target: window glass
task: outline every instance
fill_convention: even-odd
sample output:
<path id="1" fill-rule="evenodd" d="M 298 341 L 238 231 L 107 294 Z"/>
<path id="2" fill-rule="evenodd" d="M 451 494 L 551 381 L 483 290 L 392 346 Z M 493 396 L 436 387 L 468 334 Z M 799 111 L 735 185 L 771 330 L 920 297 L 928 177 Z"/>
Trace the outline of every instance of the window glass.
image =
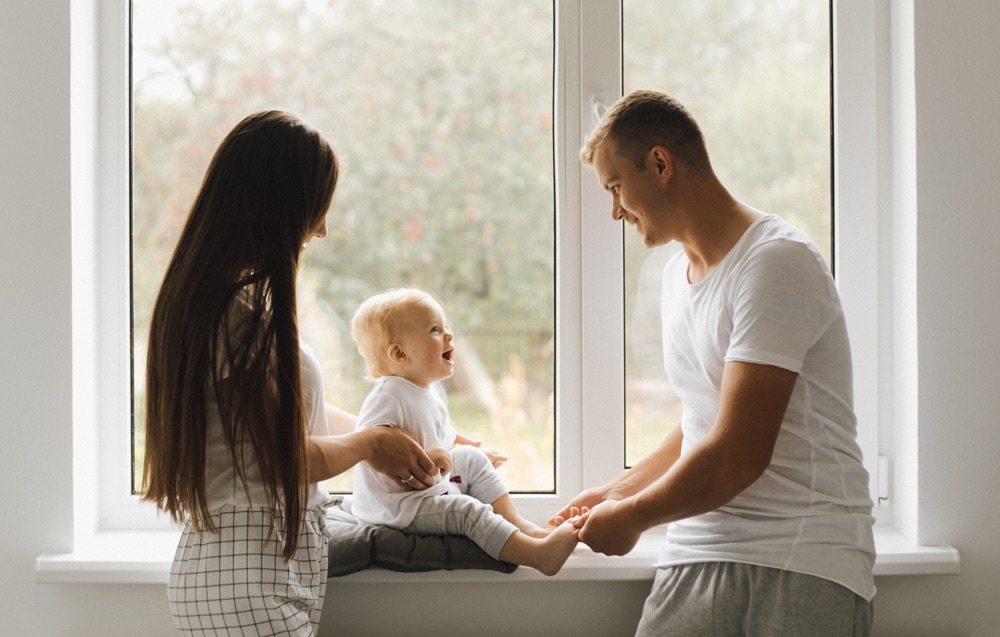
<path id="1" fill-rule="evenodd" d="M 356 413 L 370 386 L 348 330 L 353 311 L 365 297 L 391 287 L 420 286 L 441 300 L 456 338 L 456 374 L 445 384 L 456 429 L 503 451 L 511 458 L 501 472 L 512 491 L 550 492 L 555 485 L 554 346 L 553 8 L 551 1 L 459 0 L 316 0 L 146 1 L 133 3 L 133 204 L 134 488 L 140 485 L 143 447 L 143 377 L 149 316 L 163 273 L 212 152 L 231 127 L 250 111 L 273 107 L 291 110 L 328 134 L 347 164 L 329 218 L 329 237 L 309 243 L 299 281 L 300 329 L 323 363 L 328 401 Z M 328 484 L 333 490 L 350 490 L 349 474 Z"/>
<path id="2" fill-rule="evenodd" d="M 765 212 L 777 214 L 810 235 L 829 261 L 832 249 L 830 4 L 819 0 L 706 0 L 665 3 L 655 0 L 623 0 L 623 76 L 625 93 L 641 88 L 656 89 L 674 96 L 690 109 L 703 128 L 715 171 L 734 196 Z M 663 374 L 659 308 L 660 273 L 666 260 L 679 248 L 674 243 L 651 251 L 644 248 L 636 233 L 625 231 L 626 349 L 626 464 L 630 466 L 650 452 L 679 420 L 679 404 Z"/>

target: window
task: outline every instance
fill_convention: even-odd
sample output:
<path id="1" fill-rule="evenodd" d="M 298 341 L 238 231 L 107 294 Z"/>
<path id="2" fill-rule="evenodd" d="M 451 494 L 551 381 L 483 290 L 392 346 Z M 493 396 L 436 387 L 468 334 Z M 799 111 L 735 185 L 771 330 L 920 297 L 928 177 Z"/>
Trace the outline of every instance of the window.
<path id="1" fill-rule="evenodd" d="M 134 490 L 140 490 L 143 425 L 144 352 L 152 306 L 163 273 L 212 152 L 228 129 L 253 109 L 285 107 L 330 135 L 347 164 L 329 217 L 330 237 L 309 243 L 299 279 L 300 329 L 323 363 L 327 401 L 356 414 L 370 387 L 349 331 L 353 311 L 366 297 L 391 287 L 420 286 L 440 299 L 456 337 L 456 374 L 446 382 L 452 416 L 459 431 L 504 450 L 510 458 L 503 470 L 508 486 L 521 493 L 554 491 L 554 192 L 552 147 L 553 9 L 551 1 L 417 2 L 193 2 L 181 0 L 133 5 L 133 265 L 135 437 Z M 350 474 L 330 482 L 330 489 L 350 491 Z"/>
<path id="2" fill-rule="evenodd" d="M 873 166 L 874 100 L 869 74 L 870 49 L 849 46 L 859 26 L 869 17 L 861 0 L 838 1 L 831 65 L 827 2 L 675 2 L 668 16 L 654 15 L 655 0 L 525 2 L 311 1 L 262 2 L 260 8 L 228 2 L 135 3 L 133 114 L 127 108 L 129 2 L 105 0 L 101 94 L 120 97 L 102 107 L 102 162 L 104 227 L 120 228 L 111 267 L 102 268 L 107 321 L 103 349 L 116 370 L 130 370 L 129 319 L 122 306 L 134 308 L 135 387 L 141 386 L 143 330 L 169 252 L 211 152 L 235 121 L 255 108 L 278 106 L 296 112 L 328 132 L 349 163 L 335 199 L 330 238 L 310 245 L 302 274 L 303 330 L 326 364 L 344 363 L 325 370 L 330 401 L 355 409 L 366 391 L 362 367 L 344 327 L 358 301 L 380 288 L 408 284 L 424 286 L 441 298 L 460 341 L 483 364 L 448 389 L 456 425 L 509 452 L 506 480 L 519 492 L 519 508 L 542 521 L 578 491 L 611 478 L 663 435 L 639 425 L 639 410 L 653 405 L 632 399 L 636 388 L 656 380 L 639 376 L 647 362 L 636 357 L 638 288 L 656 260 L 609 222 L 607 196 L 576 154 L 597 115 L 624 90 L 644 85 L 668 91 L 690 105 L 706 130 L 715 165 L 736 195 L 765 210 L 810 209 L 816 220 L 790 217 L 830 252 L 830 65 L 836 70 L 835 115 L 852 117 L 851 131 L 836 130 L 836 254 L 866 255 L 874 210 L 874 177 L 853 167 Z M 102 518 L 106 527 L 153 526 L 152 510 L 137 503 L 132 457 L 141 453 L 141 428 L 132 440 L 127 396 L 108 388 L 102 396 L 104 479 Z M 872 356 L 877 356 L 877 327 L 868 312 L 878 291 L 863 279 L 868 256 L 859 256 L 837 272 L 854 342 L 859 410 L 866 461 L 873 467 L 878 450 Z M 756 145 L 788 123 L 815 136 L 788 156 Z M 134 176 L 134 282 L 128 276 L 129 239 L 120 232 L 130 167 Z M 790 108 L 765 124 L 724 120 L 779 103 Z M 760 76 L 783 82 L 780 92 L 751 97 Z M 497 439 L 502 426 L 529 423 L 510 439 Z M 509 409 L 499 421 L 490 420 L 487 405 Z M 134 114 L 134 158 L 127 157 L 129 128 Z M 243 28 L 268 34 L 240 41 Z M 174 37 L 165 34 L 177 19 L 185 26 Z M 455 249 L 439 239 L 449 233 L 460 240 Z M 808 170 L 785 169 L 805 156 Z M 181 168 L 189 174 L 167 175 L 162 168 Z M 726 132 L 743 124 L 739 140 Z M 531 389 L 531 406 L 517 395 Z M 724 91 L 735 83 L 739 101 Z M 132 286 L 135 304 L 123 302 Z M 679 86 L 681 77 L 702 83 Z"/>
<path id="3" fill-rule="evenodd" d="M 716 0 L 672 4 L 669 11 L 651 0 L 623 0 L 623 92 L 644 88 L 661 90 L 676 97 L 692 111 L 702 127 L 716 173 L 735 197 L 766 212 L 777 214 L 807 233 L 832 265 L 830 5 L 814 0 Z M 659 444 L 666 429 L 680 421 L 680 406 L 663 373 L 659 305 L 659 275 L 666 260 L 679 249 L 675 243 L 648 251 L 633 231 L 624 232 L 626 348 L 626 464 L 631 466 Z"/>

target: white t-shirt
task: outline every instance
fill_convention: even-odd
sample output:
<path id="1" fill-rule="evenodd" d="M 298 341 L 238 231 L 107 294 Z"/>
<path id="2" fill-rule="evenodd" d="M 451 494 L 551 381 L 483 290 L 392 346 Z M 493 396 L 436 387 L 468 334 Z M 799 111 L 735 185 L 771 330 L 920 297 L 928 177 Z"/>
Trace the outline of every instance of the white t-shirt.
<path id="1" fill-rule="evenodd" d="M 695 285 L 687 282 L 688 260 L 683 250 L 666 265 L 663 279 L 662 310 L 665 370 L 682 406 L 683 455 L 708 434 L 718 417 L 724 362 L 739 361 L 777 366 L 799 374 L 776 443 L 770 466 L 751 486 L 717 510 L 669 525 L 666 548 L 657 566 L 710 561 L 730 561 L 769 566 L 835 580 L 867 600 L 874 596 L 872 517 L 867 475 L 856 439 L 850 349 L 844 316 L 833 278 L 815 246 L 804 234 L 774 215 L 757 220 L 708 277 Z"/>
<path id="2" fill-rule="evenodd" d="M 258 459 L 249 441 L 243 447 L 244 468 L 248 489 L 244 489 L 232 461 L 226 440 L 214 392 L 210 388 L 207 394 L 207 412 L 208 418 L 206 472 L 206 494 L 209 511 L 226 504 L 241 506 L 268 506 L 267 491 L 262 478 Z M 307 432 L 311 435 L 329 435 L 326 417 L 322 370 L 318 360 L 312 350 L 304 341 L 300 341 L 301 376 Z M 320 483 L 313 483 L 309 488 L 308 506 L 314 506 L 324 503 L 328 497 L 328 493 Z"/>
<path id="3" fill-rule="evenodd" d="M 399 426 L 416 435 L 418 443 L 425 449 L 436 447 L 451 449 L 455 442 L 456 434 L 443 398 L 434 389 L 421 387 L 401 377 L 385 376 L 378 380 L 363 404 L 358 417 L 357 429 L 384 425 Z M 369 523 L 405 529 L 412 521 L 421 499 L 449 492 L 450 483 L 448 475 L 440 477 L 434 486 L 420 491 L 411 491 L 397 480 L 375 471 L 363 462 L 355 468 L 352 513 L 359 519 Z"/>

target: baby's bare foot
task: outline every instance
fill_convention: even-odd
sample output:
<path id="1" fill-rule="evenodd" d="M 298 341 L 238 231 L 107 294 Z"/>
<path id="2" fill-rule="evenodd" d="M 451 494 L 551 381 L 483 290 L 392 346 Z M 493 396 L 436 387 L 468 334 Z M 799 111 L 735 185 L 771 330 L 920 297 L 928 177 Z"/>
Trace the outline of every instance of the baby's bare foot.
<path id="1" fill-rule="evenodd" d="M 546 537 L 554 530 L 553 527 L 543 527 L 522 518 L 516 525 L 521 532 L 530 537 L 541 539 Z"/>
<path id="2" fill-rule="evenodd" d="M 578 542 L 578 530 L 571 523 L 566 522 L 549 531 L 543 541 L 545 547 L 535 568 L 544 574 L 550 576 L 555 575 L 560 570 L 574 550 Z"/>

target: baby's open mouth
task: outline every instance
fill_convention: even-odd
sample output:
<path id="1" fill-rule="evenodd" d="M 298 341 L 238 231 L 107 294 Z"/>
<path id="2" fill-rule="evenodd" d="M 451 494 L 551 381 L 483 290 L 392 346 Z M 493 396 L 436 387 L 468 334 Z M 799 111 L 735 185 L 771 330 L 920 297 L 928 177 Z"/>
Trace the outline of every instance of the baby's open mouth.
<path id="1" fill-rule="evenodd" d="M 442 356 L 445 360 L 451 361 L 452 360 L 453 350 L 449 350 L 445 352 L 444 352 Z"/>

